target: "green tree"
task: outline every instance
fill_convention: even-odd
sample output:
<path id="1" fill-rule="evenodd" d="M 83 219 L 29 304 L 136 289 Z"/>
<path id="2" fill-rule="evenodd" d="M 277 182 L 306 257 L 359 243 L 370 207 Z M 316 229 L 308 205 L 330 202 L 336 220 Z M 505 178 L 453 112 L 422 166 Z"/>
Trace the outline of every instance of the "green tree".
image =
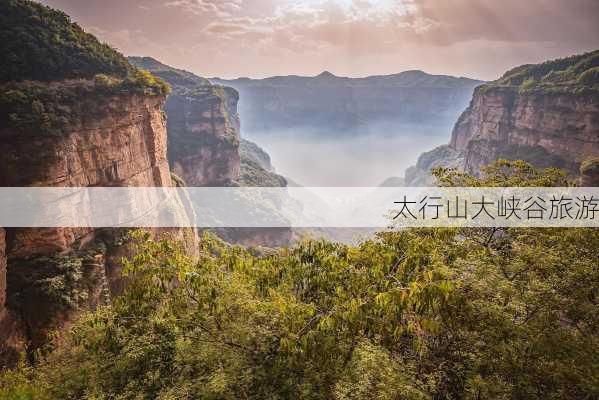
<path id="1" fill-rule="evenodd" d="M 199 260 L 189 259 L 178 244 L 165 240 L 154 243 L 147 234 L 137 233 L 138 253 L 124 264 L 131 284 L 113 305 L 84 316 L 50 352 L 41 356 L 35 368 L 4 372 L 3 382 L 9 382 L 8 393 L 26 393 L 20 398 L 125 399 L 486 399 L 587 399 L 599 397 L 599 253 L 599 232 L 595 229 L 484 229 L 414 229 L 383 233 L 354 247 L 323 241 L 305 241 L 292 248 L 258 253 L 253 250 L 230 246 L 211 236 L 203 237 Z M 524 163 L 502 161 L 488 168 L 481 179 L 444 169 L 436 172 L 443 184 L 504 185 L 562 184 L 563 173 L 553 170 L 538 171 Z M 18 376 L 12 390 L 9 376 Z"/>

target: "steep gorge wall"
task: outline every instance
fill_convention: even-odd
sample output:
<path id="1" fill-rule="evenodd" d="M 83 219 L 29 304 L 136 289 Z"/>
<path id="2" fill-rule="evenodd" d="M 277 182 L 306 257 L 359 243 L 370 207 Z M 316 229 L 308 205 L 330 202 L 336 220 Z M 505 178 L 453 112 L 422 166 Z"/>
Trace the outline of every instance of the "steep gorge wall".
<path id="1" fill-rule="evenodd" d="M 149 71 L 169 84 L 172 90 L 165 103 L 165 112 L 168 117 L 168 158 L 172 171 L 184 180 L 188 186 L 229 186 L 238 181 L 240 174 L 240 157 L 239 153 L 240 135 L 240 122 L 237 110 L 239 95 L 234 88 L 212 85 L 209 81 L 190 72 L 172 67 L 150 57 L 128 57 L 129 62 L 139 68 Z"/>
<path id="2" fill-rule="evenodd" d="M 168 118 L 169 145 L 168 158 L 174 173 L 184 179 L 188 186 L 227 186 L 238 180 L 240 172 L 239 137 L 240 124 L 237 109 L 238 95 L 235 89 L 211 86 L 195 89 L 192 94 L 180 94 L 176 91 L 169 96 L 165 108 Z"/>
<path id="3" fill-rule="evenodd" d="M 91 82 L 65 83 L 64 90 L 72 90 L 72 85 L 84 85 L 75 92 L 85 94 L 59 106 L 68 108 L 69 120 L 64 123 L 59 132 L 41 129 L 17 128 L 4 125 L 0 128 L 0 153 L 6 157 L 0 165 L 0 186 L 73 186 L 78 187 L 101 186 L 172 186 L 167 156 L 166 122 L 162 110 L 165 97 L 130 93 L 105 93 L 94 88 Z M 119 259 L 130 251 L 122 241 L 124 231 L 116 229 L 64 228 L 22 229 L 6 228 L 6 251 L 7 269 L 0 262 L 0 300 L 6 299 L 6 309 L 0 308 L 0 319 L 4 311 L 0 341 L 4 359 L 15 358 L 15 351 L 5 347 L 16 346 L 15 336 L 34 347 L 43 344 L 49 331 L 62 326 L 81 308 L 93 307 L 105 301 L 105 297 L 122 289 Z M 169 234 L 188 240 L 191 250 L 196 236 L 189 230 L 154 230 L 154 235 Z M 60 85 L 56 82 L 48 85 Z"/>
<path id="4" fill-rule="evenodd" d="M 464 154 L 466 171 L 475 173 L 483 166 L 498 158 L 523 159 L 541 167 L 556 166 L 577 173 L 582 162 L 599 154 L 599 95 L 592 91 L 586 93 L 538 91 L 522 91 L 514 88 L 500 87 L 483 87 L 476 90 L 470 106 L 462 115 L 453 129 L 450 147 Z"/>

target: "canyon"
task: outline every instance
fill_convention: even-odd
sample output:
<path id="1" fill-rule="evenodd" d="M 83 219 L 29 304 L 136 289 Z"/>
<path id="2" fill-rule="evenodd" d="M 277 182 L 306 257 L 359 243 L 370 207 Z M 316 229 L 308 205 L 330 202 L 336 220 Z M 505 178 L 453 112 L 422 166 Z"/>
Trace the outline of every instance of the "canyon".
<path id="1" fill-rule="evenodd" d="M 11 40 L 2 51 L 19 62 L 0 70 L 0 186 L 65 187 L 126 186 L 287 186 L 290 181 L 276 172 L 267 153 L 254 143 L 241 138 L 241 126 L 257 135 L 296 128 L 303 132 L 325 134 L 339 142 L 359 132 L 383 130 L 392 132 L 404 125 L 418 125 L 423 132 L 438 130 L 466 108 L 456 123 L 449 143 L 422 155 L 402 180 L 395 177 L 384 185 L 433 185 L 429 172 L 435 166 L 451 167 L 477 174 L 481 167 L 498 158 L 524 159 L 536 165 L 562 167 L 586 185 L 599 185 L 599 151 L 599 52 L 514 69 L 495 82 L 484 84 L 480 81 L 409 71 L 396 75 L 355 78 L 338 77 L 326 72 L 314 77 L 274 77 L 265 79 L 209 80 L 146 57 L 125 57 L 72 24 L 66 15 L 34 3 L 13 0 L 0 6 L 3 15 L 11 15 L 1 32 L 28 32 Z M 31 358 L 34 350 L 46 343 L 54 330 L 64 328 L 82 311 L 105 304 L 122 291 L 127 281 L 121 276 L 121 259 L 133 251 L 125 229 L 58 228 L 0 228 L 0 363 L 14 363 L 24 349 Z M 228 229 L 216 232 L 228 241 L 248 245 L 284 246 L 290 243 L 295 232 L 286 228 Z M 151 229 L 152 236 L 180 239 L 190 255 L 197 251 L 197 233 L 194 229 Z M 17 65 L 48 65 L 46 75 L 42 68 L 13 68 Z M 41 56 L 34 49 L 49 49 Z"/>
<path id="2" fill-rule="evenodd" d="M 171 171 L 188 186 L 256 186 L 261 187 L 274 186 L 283 187 L 287 185 L 286 179 L 277 174 L 270 161 L 270 157 L 264 150 L 254 143 L 241 138 L 240 128 L 241 122 L 237 109 L 239 98 L 238 92 L 230 87 L 213 84 L 209 81 L 190 72 L 168 66 L 150 57 L 128 57 L 131 63 L 161 78 L 170 85 L 172 90 L 166 100 L 164 111 L 167 117 L 168 145 L 168 158 Z M 291 230 L 287 228 L 222 228 L 213 231 L 228 242 L 251 246 L 281 246 L 290 244 L 292 236 Z M 263 204 L 257 203 L 253 207 L 262 208 Z"/>

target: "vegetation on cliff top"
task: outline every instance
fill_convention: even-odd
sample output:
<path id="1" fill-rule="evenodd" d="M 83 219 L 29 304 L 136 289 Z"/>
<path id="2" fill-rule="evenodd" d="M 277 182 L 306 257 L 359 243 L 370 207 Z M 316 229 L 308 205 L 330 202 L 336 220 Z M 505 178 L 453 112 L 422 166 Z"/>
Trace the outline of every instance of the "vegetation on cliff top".
<path id="1" fill-rule="evenodd" d="M 266 399 L 587 399 L 599 397 L 599 311 L 598 307 L 599 267 L 599 231 L 595 229 L 415 229 L 384 233 L 355 247 L 321 241 L 306 241 L 293 248 L 261 254 L 238 247 L 231 247 L 211 237 L 204 237 L 199 261 L 187 258 L 175 242 L 152 242 L 147 235 L 138 234 L 139 253 L 124 264 L 131 284 L 113 306 L 84 316 L 50 352 L 41 353 L 36 366 L 5 371 L 0 377 L 0 397 L 27 399 L 135 399 L 139 398 Z M 562 185 L 564 174 L 554 170 L 537 171 L 523 162 L 503 162 L 489 168 L 481 180 L 453 171 L 436 171 L 444 184 L 457 185 L 467 182 L 481 186 L 506 185 Z"/>
<path id="2" fill-rule="evenodd" d="M 153 96 L 158 95 L 165 95 L 169 90 L 168 85 L 148 72 L 141 70 L 135 70 L 130 75 L 123 79 L 101 74 L 96 75 L 94 80 L 73 80 L 50 84 L 37 82 L 11 82 L 0 85 L 0 128 L 11 128 L 23 133 L 28 133 L 54 135 L 60 135 L 72 128 L 74 121 L 79 120 L 85 115 L 91 112 L 99 114 L 105 109 L 109 108 L 110 96 L 136 94 Z"/>
<path id="3" fill-rule="evenodd" d="M 71 126 L 75 106 L 89 96 L 135 94 L 164 96 L 171 89 L 165 82 L 146 71 L 138 69 L 130 64 L 123 55 L 108 45 L 101 43 L 92 35 L 85 32 L 64 13 L 32 1 L 24 0 L 8 0 L 0 2 L 0 50 L 4 57 L 0 65 L 0 126 L 26 131 L 56 134 Z"/>
<path id="4" fill-rule="evenodd" d="M 579 92 L 590 89 L 595 90 L 599 90 L 599 49 L 592 52 L 549 61 L 540 64 L 524 65 L 514 68 L 506 73 L 498 80 L 487 85 L 483 85 L 482 89 L 500 86 L 518 87 L 522 91 L 538 90 L 555 91 L 570 91 Z"/>
<path id="5" fill-rule="evenodd" d="M 111 87 L 119 91 L 130 89 L 147 89 L 148 94 L 166 94 L 169 88 L 164 82 L 148 73 L 140 70 L 131 65 L 123 55 L 107 44 L 101 42 L 94 36 L 86 32 L 76 23 L 71 22 L 69 16 L 62 12 L 30 0 L 5 0 L 0 3 L 0 52 L 4 58 L 0 65 L 0 82 L 18 82 L 30 80 L 46 82 L 70 79 L 94 79 L 105 82 L 104 88 Z"/>
<path id="6" fill-rule="evenodd" d="M 0 3 L 0 51 L 4 59 L 0 66 L 0 81 L 13 81 L 32 80 L 47 81 L 78 78 L 90 78 L 99 73 L 123 77 L 133 72 L 133 68 L 120 53 L 106 44 L 101 43 L 92 35 L 85 32 L 64 13 L 32 1 L 24 0 L 5 0 Z"/>
<path id="7" fill-rule="evenodd" d="M 148 71 L 169 83 L 176 92 L 181 87 L 188 88 L 196 86 L 204 87 L 213 85 L 206 79 L 198 76 L 190 72 L 172 67 L 164 64 L 151 57 L 127 57 L 128 61 L 137 67 Z"/>

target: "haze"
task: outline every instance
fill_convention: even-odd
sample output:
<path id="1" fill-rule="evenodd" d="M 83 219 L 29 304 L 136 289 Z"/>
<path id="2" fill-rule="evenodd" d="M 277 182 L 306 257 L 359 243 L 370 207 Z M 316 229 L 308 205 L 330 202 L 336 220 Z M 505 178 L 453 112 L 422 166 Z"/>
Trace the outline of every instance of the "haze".
<path id="1" fill-rule="evenodd" d="M 525 63 L 535 63 L 599 48 L 599 0 L 377 0 L 127 0 L 44 0 L 43 3 L 63 10 L 87 30 L 128 55 L 151 56 L 171 66 L 188 70 L 204 77 L 264 77 L 278 75 L 315 76 L 326 69 L 338 76 L 362 76 L 392 74 L 416 68 L 431 73 L 491 80 L 498 78 L 504 71 Z M 333 132 L 311 133 L 292 125 L 269 135 L 265 132 L 252 132 L 243 128 L 243 121 L 250 121 L 242 112 L 242 136 L 254 140 L 269 152 L 277 171 L 304 185 L 319 186 L 374 186 L 390 176 L 402 176 L 406 168 L 415 163 L 418 155 L 448 141 L 452 124 L 425 131 L 420 127 L 373 131 L 342 140 Z"/>

